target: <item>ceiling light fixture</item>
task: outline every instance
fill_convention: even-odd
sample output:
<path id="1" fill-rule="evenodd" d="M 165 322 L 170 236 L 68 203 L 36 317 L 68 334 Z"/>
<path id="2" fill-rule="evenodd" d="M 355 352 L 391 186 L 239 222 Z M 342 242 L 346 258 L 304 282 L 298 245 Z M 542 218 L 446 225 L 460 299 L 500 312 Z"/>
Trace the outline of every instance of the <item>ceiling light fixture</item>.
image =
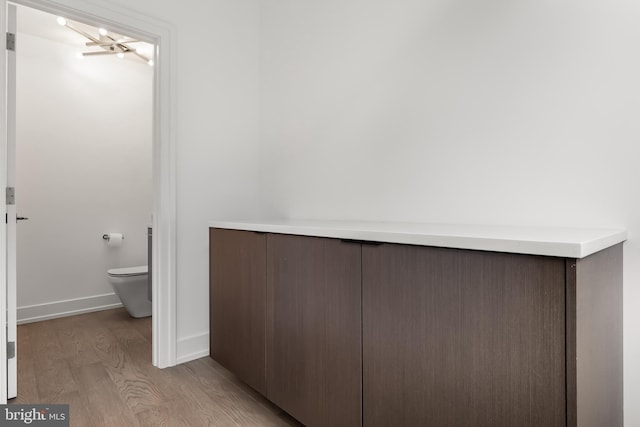
<path id="1" fill-rule="evenodd" d="M 90 40 L 84 44 L 88 47 L 98 47 L 102 50 L 96 50 L 79 53 L 77 58 L 89 56 L 114 54 L 119 58 L 124 58 L 125 54 L 131 53 L 137 56 L 151 66 L 153 65 L 153 60 L 144 54 L 144 49 L 140 47 L 136 48 L 132 47 L 131 44 L 140 42 L 139 40 L 131 39 L 119 35 L 111 34 L 104 28 L 98 28 L 99 35 L 96 37 L 69 24 L 66 19 L 62 17 L 57 17 L 58 24 L 64 26 Z"/>

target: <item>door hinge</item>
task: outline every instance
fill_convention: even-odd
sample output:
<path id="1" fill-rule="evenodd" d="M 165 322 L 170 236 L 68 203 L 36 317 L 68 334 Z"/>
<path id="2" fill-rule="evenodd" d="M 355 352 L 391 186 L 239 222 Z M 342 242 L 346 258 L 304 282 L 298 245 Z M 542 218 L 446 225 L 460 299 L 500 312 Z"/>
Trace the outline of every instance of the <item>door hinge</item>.
<path id="1" fill-rule="evenodd" d="M 15 52 L 16 46 L 16 37 L 15 33 L 6 32 L 6 48 L 7 50 Z"/>
<path id="2" fill-rule="evenodd" d="M 6 205 L 15 205 L 15 188 L 13 187 L 6 187 Z"/>
<path id="3" fill-rule="evenodd" d="M 7 342 L 7 359 L 11 359 L 15 358 L 16 354 L 16 343 L 14 342 Z"/>

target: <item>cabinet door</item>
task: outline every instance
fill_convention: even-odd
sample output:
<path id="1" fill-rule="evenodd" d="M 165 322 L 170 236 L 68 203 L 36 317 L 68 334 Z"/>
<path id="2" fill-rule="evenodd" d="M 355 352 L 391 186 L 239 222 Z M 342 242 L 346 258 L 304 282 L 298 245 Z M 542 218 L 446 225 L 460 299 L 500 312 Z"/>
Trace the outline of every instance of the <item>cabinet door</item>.
<path id="1" fill-rule="evenodd" d="M 492 426 L 547 427 L 564 426 L 566 422 L 565 377 L 565 262 L 556 258 L 387 244 L 378 247 L 363 246 L 363 375 L 364 425 L 368 427 L 409 426 Z"/>
<path id="2" fill-rule="evenodd" d="M 234 373 L 242 380 L 262 394 L 266 393 L 265 358 L 266 284 L 266 235 L 259 233 L 211 228 L 210 233 L 210 356 Z"/>
<path id="3" fill-rule="evenodd" d="M 267 301 L 267 370 L 268 398 L 308 427 L 348 427 L 361 425 L 361 250 L 360 244 L 346 243 L 333 239 L 269 234 L 267 242 Z"/>

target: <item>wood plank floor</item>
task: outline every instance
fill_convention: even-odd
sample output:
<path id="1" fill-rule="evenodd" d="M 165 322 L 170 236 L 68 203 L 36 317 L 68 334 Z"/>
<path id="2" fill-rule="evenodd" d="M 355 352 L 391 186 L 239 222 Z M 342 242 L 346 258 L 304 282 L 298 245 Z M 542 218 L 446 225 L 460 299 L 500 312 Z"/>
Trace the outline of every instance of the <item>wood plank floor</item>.
<path id="1" fill-rule="evenodd" d="M 261 426 L 302 426 L 296 421 L 241 382 L 209 357 L 203 358 L 171 368 L 159 369 L 151 365 L 151 318 L 133 319 L 122 308 L 18 326 L 18 397 L 8 402 L 17 404 L 56 403 L 69 403 L 71 426 L 121 426 L 125 427 L 146 426 Z"/>

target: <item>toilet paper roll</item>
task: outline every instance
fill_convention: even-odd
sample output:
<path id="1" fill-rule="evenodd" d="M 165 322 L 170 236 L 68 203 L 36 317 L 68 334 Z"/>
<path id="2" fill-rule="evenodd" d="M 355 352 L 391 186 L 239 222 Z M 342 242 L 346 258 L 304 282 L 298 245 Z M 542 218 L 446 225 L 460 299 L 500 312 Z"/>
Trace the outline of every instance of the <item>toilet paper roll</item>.
<path id="1" fill-rule="evenodd" d="M 124 236 L 120 233 L 108 233 L 107 246 L 112 247 L 118 247 L 122 246 Z"/>

